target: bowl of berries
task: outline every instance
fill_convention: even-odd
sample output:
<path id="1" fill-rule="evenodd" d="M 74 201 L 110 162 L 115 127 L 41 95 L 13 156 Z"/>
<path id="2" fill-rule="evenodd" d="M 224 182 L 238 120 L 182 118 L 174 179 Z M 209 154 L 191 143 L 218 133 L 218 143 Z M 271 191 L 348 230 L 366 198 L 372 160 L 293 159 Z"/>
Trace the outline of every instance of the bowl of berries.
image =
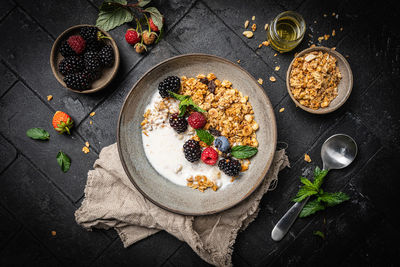
<path id="1" fill-rule="evenodd" d="M 50 64 L 54 75 L 61 85 L 76 93 L 93 93 L 99 91 L 107 86 L 116 75 L 120 61 L 118 48 L 115 42 L 112 38 L 110 34 L 92 25 L 76 25 L 64 31 L 55 41 L 52 48 L 50 58 Z"/>

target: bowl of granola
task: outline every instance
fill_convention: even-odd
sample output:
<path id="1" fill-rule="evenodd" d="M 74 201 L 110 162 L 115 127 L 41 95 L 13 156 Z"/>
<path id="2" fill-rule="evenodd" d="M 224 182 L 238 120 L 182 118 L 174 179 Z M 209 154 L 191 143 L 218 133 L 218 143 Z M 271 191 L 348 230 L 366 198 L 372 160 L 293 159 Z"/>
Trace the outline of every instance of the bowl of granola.
<path id="1" fill-rule="evenodd" d="M 132 183 L 145 197 L 158 206 L 176 213 L 188 215 L 203 215 L 216 213 L 232 207 L 249 196 L 262 182 L 272 162 L 276 146 L 277 135 L 275 118 L 272 106 L 267 96 L 256 80 L 246 71 L 236 64 L 219 57 L 203 54 L 190 54 L 174 57 L 160 63 L 148 71 L 134 86 L 126 98 L 120 113 L 117 136 L 118 149 L 123 167 Z"/>
<path id="2" fill-rule="evenodd" d="M 345 58 L 339 53 L 333 49 L 324 47 L 310 47 L 297 54 L 289 66 L 286 77 L 286 83 L 288 92 L 295 105 L 308 112 L 316 114 L 326 114 L 334 111 L 343 105 L 347 100 L 352 90 L 353 84 L 353 75 L 349 64 Z"/>

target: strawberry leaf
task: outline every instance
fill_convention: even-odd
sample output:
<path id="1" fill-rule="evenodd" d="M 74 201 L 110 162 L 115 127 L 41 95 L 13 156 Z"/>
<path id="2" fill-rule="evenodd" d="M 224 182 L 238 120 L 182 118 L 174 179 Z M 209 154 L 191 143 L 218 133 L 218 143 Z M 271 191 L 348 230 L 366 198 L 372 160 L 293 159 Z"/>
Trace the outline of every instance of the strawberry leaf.
<path id="1" fill-rule="evenodd" d="M 150 13 L 151 19 L 152 17 L 153 22 L 158 29 L 161 30 L 163 26 L 163 17 L 161 13 L 159 12 L 157 8 L 153 7 L 149 7 L 145 9 L 144 10 L 144 11 Z"/>
<path id="2" fill-rule="evenodd" d="M 96 23 L 96 26 L 103 29 L 103 30 L 108 31 L 127 22 L 133 21 L 134 17 L 131 10 L 125 6 L 128 2 L 125 0 L 107 0 L 102 3 Z"/>
<path id="3" fill-rule="evenodd" d="M 152 1 L 150 0 L 139 0 L 138 2 L 138 6 L 143 7 L 150 3 Z"/>
<path id="4" fill-rule="evenodd" d="M 27 136 L 33 139 L 40 140 L 48 140 L 50 137 L 49 133 L 45 130 L 40 128 L 30 128 L 26 133 Z"/>
<path id="5" fill-rule="evenodd" d="M 65 173 L 69 170 L 71 164 L 71 160 L 70 159 L 64 152 L 60 151 L 59 152 L 57 155 L 57 161 L 59 165 L 60 166 L 62 171 Z"/>

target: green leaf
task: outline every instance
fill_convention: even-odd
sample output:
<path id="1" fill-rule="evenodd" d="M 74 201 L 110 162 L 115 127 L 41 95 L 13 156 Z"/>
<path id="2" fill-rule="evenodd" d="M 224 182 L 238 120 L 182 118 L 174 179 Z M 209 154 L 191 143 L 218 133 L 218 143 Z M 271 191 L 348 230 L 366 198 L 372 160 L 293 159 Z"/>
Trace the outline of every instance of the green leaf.
<path id="1" fill-rule="evenodd" d="M 258 149 L 254 147 L 241 145 L 236 145 L 238 146 L 233 146 L 231 150 L 231 155 L 236 158 L 240 159 L 244 159 L 249 158 L 255 155 L 258 151 Z"/>
<path id="2" fill-rule="evenodd" d="M 152 17 L 153 22 L 157 27 L 160 31 L 162 29 L 163 25 L 163 17 L 162 15 L 157 8 L 153 7 L 149 7 L 143 10 L 149 13 L 150 13 L 151 19 Z"/>
<path id="3" fill-rule="evenodd" d="M 185 114 L 187 110 L 187 106 L 185 105 L 179 105 L 179 113 L 178 117 L 183 117 Z"/>
<path id="4" fill-rule="evenodd" d="M 171 96 L 180 101 L 183 101 L 189 98 L 191 97 L 187 95 L 180 95 L 175 93 L 171 91 L 168 91 Z"/>
<path id="5" fill-rule="evenodd" d="M 128 3 L 124 0 L 110 0 L 108 1 L 104 1 L 100 8 L 99 14 L 98 18 L 96 22 L 96 26 L 103 29 L 103 30 L 108 31 L 127 22 L 133 21 L 134 17 L 131 11 L 128 7 L 122 6 Z"/>
<path id="6" fill-rule="evenodd" d="M 27 129 L 26 135 L 31 138 L 33 139 L 42 140 L 48 140 L 50 137 L 49 133 L 45 130 L 40 128 L 32 128 L 28 130 Z"/>
<path id="7" fill-rule="evenodd" d="M 320 188 L 323 182 L 325 176 L 327 175 L 328 171 L 329 170 L 322 170 L 317 166 L 314 171 L 314 180 L 313 182 L 314 186 L 318 189 Z"/>
<path id="8" fill-rule="evenodd" d="M 300 213 L 299 217 L 302 218 L 306 217 L 315 213 L 318 211 L 326 209 L 325 208 L 325 206 L 316 199 L 315 200 L 308 202 L 304 207 Z"/>
<path id="9" fill-rule="evenodd" d="M 319 231 L 314 231 L 313 234 L 322 238 L 323 240 L 325 238 L 325 234 L 322 232 L 318 230 Z"/>
<path id="10" fill-rule="evenodd" d="M 71 161 L 70 159 L 64 152 L 60 151 L 59 152 L 57 155 L 57 161 L 61 169 L 64 173 L 68 171 L 70 167 L 71 163 Z"/>
<path id="11" fill-rule="evenodd" d="M 143 7 L 150 3 L 152 1 L 150 0 L 139 0 L 138 2 L 138 6 Z"/>
<path id="12" fill-rule="evenodd" d="M 302 186 L 299 190 L 296 196 L 292 201 L 296 202 L 300 202 L 304 200 L 306 198 L 310 196 L 318 194 L 318 191 L 313 187 L 306 186 Z"/>
<path id="13" fill-rule="evenodd" d="M 164 35 L 164 28 L 165 27 L 161 28 L 158 36 L 155 42 L 156 45 L 163 37 Z"/>
<path id="14" fill-rule="evenodd" d="M 334 206 L 339 204 L 350 199 L 350 197 L 346 194 L 342 192 L 330 193 L 326 192 L 321 195 L 320 195 L 318 199 L 323 202 L 327 204 L 328 207 Z"/>
<path id="15" fill-rule="evenodd" d="M 180 117 L 184 116 L 185 113 L 187 109 L 187 107 L 189 107 L 196 111 L 201 112 L 206 112 L 206 111 L 202 109 L 194 103 L 190 96 L 186 95 L 180 95 L 175 93 L 171 91 L 168 91 L 171 96 L 180 101 L 179 107 L 180 111 L 179 115 Z M 184 111 L 183 113 L 181 112 Z"/>
<path id="16" fill-rule="evenodd" d="M 200 140 L 204 142 L 208 145 L 211 145 L 213 143 L 214 139 L 214 138 L 208 131 L 201 129 L 196 129 L 196 133 Z"/>
<path id="17" fill-rule="evenodd" d="M 314 188 L 314 185 L 311 181 L 304 177 L 300 177 L 301 182 L 305 185 L 310 187 Z"/>
<path id="18" fill-rule="evenodd" d="M 205 110 L 201 108 L 197 105 L 195 103 L 190 97 L 187 101 L 188 105 L 194 110 L 198 112 L 202 112 L 202 113 L 206 112 Z"/>

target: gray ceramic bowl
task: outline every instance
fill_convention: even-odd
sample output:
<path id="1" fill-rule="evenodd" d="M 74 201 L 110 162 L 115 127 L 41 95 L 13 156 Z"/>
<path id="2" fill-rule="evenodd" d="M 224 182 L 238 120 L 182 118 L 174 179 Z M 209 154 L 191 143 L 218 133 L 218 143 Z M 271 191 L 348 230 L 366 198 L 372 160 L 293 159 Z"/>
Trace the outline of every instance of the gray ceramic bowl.
<path id="1" fill-rule="evenodd" d="M 156 205 L 173 212 L 188 215 L 204 215 L 219 212 L 234 206 L 247 197 L 259 186 L 266 174 L 272 162 L 276 146 L 277 133 L 275 117 L 271 103 L 264 91 L 249 73 L 237 65 L 223 58 L 204 54 L 189 54 L 174 57 L 160 63 L 147 72 L 134 86 L 126 98 L 120 113 L 118 125 L 117 139 L 119 154 L 124 168 L 129 178 L 138 190 Z M 147 159 L 143 148 L 140 124 L 143 118 L 143 113 L 153 94 L 157 91 L 158 85 L 165 77 L 172 75 L 193 77 L 200 73 L 205 74 L 214 73 L 221 80 L 225 79 L 232 82 L 233 86 L 248 96 L 255 112 L 255 119 L 260 125 L 257 135 L 259 143 L 259 152 L 251 161 L 250 169 L 243 173 L 234 183 L 223 189 L 217 191 L 207 190 L 203 193 L 187 187 L 176 185 L 156 172 Z"/>
<path id="2" fill-rule="evenodd" d="M 97 92 L 105 88 L 112 80 L 115 76 L 117 72 L 119 66 L 120 60 L 119 51 L 117 45 L 109 33 L 99 29 L 103 34 L 111 39 L 104 39 L 105 43 L 111 45 L 113 49 L 115 58 L 114 63 L 112 67 L 103 69 L 101 77 L 93 82 L 90 89 L 82 91 L 72 89 L 67 87 L 63 80 L 64 76 L 58 71 L 58 66 L 63 57 L 59 52 L 59 49 L 63 41 L 67 39 L 70 35 L 79 34 L 80 29 L 85 26 L 95 26 L 93 25 L 83 24 L 81 25 L 76 25 L 69 28 L 59 35 L 55 41 L 52 47 L 50 58 L 50 63 L 52 71 L 54 75 L 60 84 L 66 88 L 76 93 L 80 93 L 85 94 Z"/>
<path id="3" fill-rule="evenodd" d="M 295 105 L 306 111 L 315 114 L 324 114 L 332 112 L 336 110 L 340 107 L 346 102 L 349 97 L 352 90 L 353 84 L 353 77 L 351 69 L 349 64 L 345 58 L 341 54 L 336 51 L 326 47 L 317 46 L 315 47 L 307 48 L 299 53 L 292 61 L 287 71 L 286 78 L 286 83 L 288 92 Z M 302 56 L 313 51 L 321 51 L 324 53 L 326 52 L 333 56 L 337 59 L 337 65 L 342 75 L 342 78 L 338 86 L 338 94 L 336 98 L 330 103 L 328 107 L 324 108 L 320 108 L 316 110 L 304 106 L 299 103 L 294 97 L 291 92 L 290 87 L 290 74 L 294 60 L 298 57 Z"/>

